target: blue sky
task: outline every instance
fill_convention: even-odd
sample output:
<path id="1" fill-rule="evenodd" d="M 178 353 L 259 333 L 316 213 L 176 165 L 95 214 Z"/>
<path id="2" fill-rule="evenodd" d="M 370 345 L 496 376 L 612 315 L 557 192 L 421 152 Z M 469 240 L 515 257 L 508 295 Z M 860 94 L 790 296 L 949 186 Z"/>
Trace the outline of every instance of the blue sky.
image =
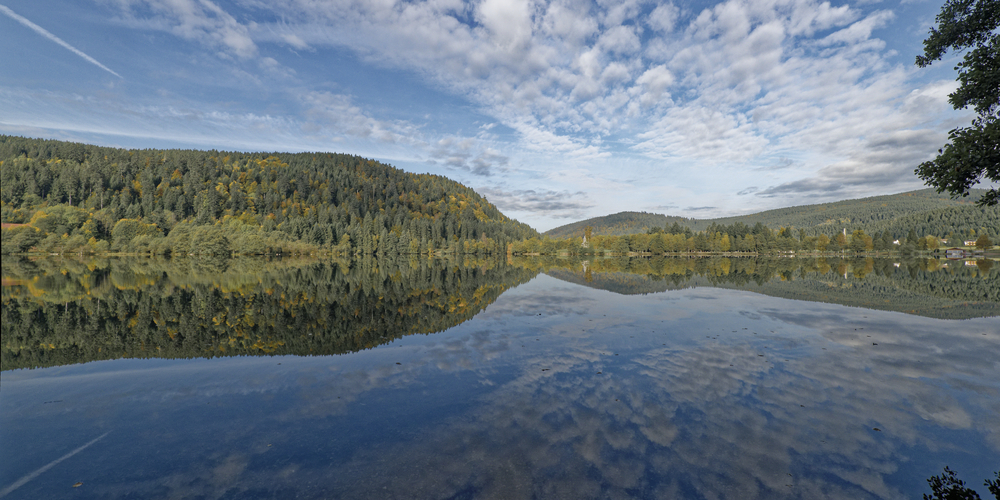
<path id="1" fill-rule="evenodd" d="M 629 210 L 702 218 L 733 215 L 787 206 L 900 192 L 923 187 L 912 171 L 946 142 L 948 129 L 969 123 L 972 113 L 952 110 L 946 95 L 957 87 L 951 59 L 920 70 L 912 63 L 942 4 L 936 0 L 829 2 L 810 0 L 645 1 L 507 0 L 352 1 L 348 0 L 0 0 L 0 129 L 2 133 L 135 148 L 168 147 L 262 151 L 335 151 L 375 158 L 411 172 L 442 174 L 476 189 L 507 214 L 542 231 L 588 217 Z"/>

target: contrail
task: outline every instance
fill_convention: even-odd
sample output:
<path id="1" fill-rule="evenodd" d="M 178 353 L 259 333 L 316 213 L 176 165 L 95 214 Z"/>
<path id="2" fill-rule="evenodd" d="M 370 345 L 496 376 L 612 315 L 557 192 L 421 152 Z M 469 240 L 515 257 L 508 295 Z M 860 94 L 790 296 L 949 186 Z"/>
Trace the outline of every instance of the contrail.
<path id="1" fill-rule="evenodd" d="M 53 41 L 106 71 L 122 79 L 121 75 L 110 69 L 99 62 L 56 36 L 43 28 L 35 24 L 29 20 L 17 14 L 4 5 L 0 4 L 0 12 L 2 12 L 23 25 L 33 30 L 43 36 Z"/>
<path id="2" fill-rule="evenodd" d="M 17 489 L 59 463 L 69 458 L 90 446 L 106 436 L 111 431 L 109 431 L 78 448 L 55 460 L 33 472 L 23 477 L 8 487 L 0 491 L 0 498 Z M 0 8 L 4 7 L 0 4 Z"/>

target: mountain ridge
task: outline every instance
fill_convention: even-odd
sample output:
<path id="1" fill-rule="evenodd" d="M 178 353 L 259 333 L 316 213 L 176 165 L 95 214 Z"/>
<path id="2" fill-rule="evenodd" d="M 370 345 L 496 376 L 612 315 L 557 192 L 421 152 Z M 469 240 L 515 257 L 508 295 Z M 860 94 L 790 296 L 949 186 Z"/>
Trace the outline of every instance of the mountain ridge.
<path id="1" fill-rule="evenodd" d="M 543 235 L 556 238 L 579 237 L 583 235 L 586 227 L 591 226 L 593 235 L 619 235 L 643 233 L 655 227 L 663 228 L 677 224 L 695 231 L 703 231 L 714 225 L 729 225 L 740 223 L 750 226 L 760 223 L 772 229 L 787 227 L 805 230 L 808 235 L 836 232 L 846 229 L 850 234 L 855 228 L 867 231 L 888 230 L 894 233 L 909 231 L 909 227 L 898 227 L 907 223 L 911 226 L 922 221 L 904 219 L 945 210 L 952 210 L 936 214 L 942 218 L 965 218 L 980 219 L 976 214 L 981 211 L 989 216 L 985 223 L 990 224 L 1000 213 L 995 207 L 984 208 L 976 207 L 974 203 L 987 190 L 973 189 L 968 197 L 955 200 L 946 194 L 936 193 L 932 187 L 908 192 L 818 204 L 773 209 L 746 215 L 706 219 L 697 219 L 654 213 L 627 211 L 583 220 L 548 230 Z"/>

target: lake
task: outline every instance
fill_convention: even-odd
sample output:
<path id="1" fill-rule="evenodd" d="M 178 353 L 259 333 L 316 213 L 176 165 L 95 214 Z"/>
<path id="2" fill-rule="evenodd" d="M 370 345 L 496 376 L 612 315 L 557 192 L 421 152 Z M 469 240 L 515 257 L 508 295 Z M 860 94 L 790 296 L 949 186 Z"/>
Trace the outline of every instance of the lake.
<path id="1" fill-rule="evenodd" d="M 1000 269 L 991 261 L 790 258 L 422 259 L 330 261 L 306 260 L 17 259 L 3 259 L 0 497 L 12 498 L 917 498 L 930 491 L 925 480 L 948 466 L 987 499 L 983 481 L 1000 468 Z"/>

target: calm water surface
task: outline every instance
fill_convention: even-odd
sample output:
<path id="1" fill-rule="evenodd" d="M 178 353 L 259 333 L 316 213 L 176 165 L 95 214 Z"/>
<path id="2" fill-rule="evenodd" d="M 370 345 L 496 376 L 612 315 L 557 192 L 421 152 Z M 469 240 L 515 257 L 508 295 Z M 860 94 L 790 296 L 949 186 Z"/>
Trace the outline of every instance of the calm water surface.
<path id="1" fill-rule="evenodd" d="M 76 297 L 67 283 L 87 283 L 82 277 L 44 289 L 38 284 L 58 277 L 49 269 L 5 269 L 3 391 L 0 391 L 0 493 L 4 498 L 916 498 L 928 491 L 925 480 L 947 465 L 987 495 L 980 483 L 1000 467 L 1000 322 L 988 300 L 973 306 L 968 319 L 948 319 L 776 296 L 763 292 L 781 284 L 779 274 L 763 284 L 706 283 L 712 273 L 686 273 L 673 289 L 628 295 L 601 282 L 622 282 L 622 276 L 664 284 L 664 276 L 586 273 L 581 266 L 520 274 L 504 265 L 400 265 L 309 273 L 225 285 L 226 271 L 207 272 L 215 281 L 185 280 L 166 271 L 127 278 L 110 263 L 103 278 Z M 834 267 L 820 274 L 801 272 L 800 290 L 808 290 L 812 280 L 834 290 L 865 282 Z M 343 339 L 296 345 L 292 353 L 279 355 L 295 341 L 314 332 L 337 331 L 368 346 L 350 350 Z M 171 337 L 166 302 L 142 301 L 153 292 L 176 299 L 174 313 L 183 323 Z M 269 313 L 263 295 L 290 303 L 308 296 L 297 310 L 295 305 Z M 125 329 L 135 317 L 150 327 L 128 341 Z M 1000 287 L 995 268 L 969 277 Z M 53 346 L 34 354 L 30 343 L 49 334 Z M 306 277 L 338 284 L 322 295 Z M 103 290 L 103 309 L 82 296 Z M 259 317 L 284 315 L 287 319 L 265 327 Z M 330 316 L 324 326 L 295 319 Z M 32 285 L 24 273 L 52 274 Z M 38 305 L 47 294 L 63 294 L 49 305 Z M 204 357 L 183 356 L 197 343 Z M 237 311 L 234 303 L 255 310 L 258 317 Z M 102 359 L 106 348 L 127 359 Z M 905 271 L 871 275 L 886 281 Z M 254 328 L 236 331 L 237 317 Z M 98 328 L 80 318 L 101 317 Z M 37 368 L 8 369 L 8 362 Z M 150 340 L 156 331 L 166 343 Z"/>

